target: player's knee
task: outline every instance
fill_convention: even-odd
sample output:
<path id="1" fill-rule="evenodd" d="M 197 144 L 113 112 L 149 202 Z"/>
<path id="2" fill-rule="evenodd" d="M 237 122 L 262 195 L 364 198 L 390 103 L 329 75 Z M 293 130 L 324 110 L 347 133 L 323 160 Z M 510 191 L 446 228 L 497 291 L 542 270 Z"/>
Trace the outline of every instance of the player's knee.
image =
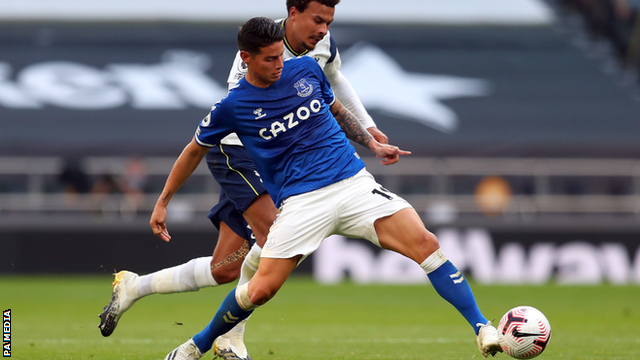
<path id="1" fill-rule="evenodd" d="M 216 264 L 212 260 L 211 266 L 212 270 L 211 271 L 213 277 L 218 284 L 225 284 L 234 281 L 239 277 L 240 273 L 240 268 L 241 264 L 238 262 L 231 263 L 223 266 L 215 267 Z"/>
<path id="2" fill-rule="evenodd" d="M 437 237 L 431 232 L 425 229 L 425 230 L 421 235 L 421 247 L 427 256 L 431 254 L 436 251 L 440 247 L 439 244 Z"/>
<path id="3" fill-rule="evenodd" d="M 264 304 L 274 297 L 277 292 L 277 290 L 265 284 L 256 284 L 250 287 L 249 294 L 250 301 L 254 304 L 259 306 Z"/>

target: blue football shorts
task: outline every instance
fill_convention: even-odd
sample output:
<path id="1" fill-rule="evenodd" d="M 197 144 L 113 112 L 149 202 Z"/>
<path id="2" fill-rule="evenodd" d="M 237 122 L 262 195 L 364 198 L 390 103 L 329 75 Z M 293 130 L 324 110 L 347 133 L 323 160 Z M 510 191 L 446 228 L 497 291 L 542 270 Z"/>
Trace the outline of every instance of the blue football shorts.
<path id="1" fill-rule="evenodd" d="M 253 243 L 255 239 L 242 214 L 258 196 L 267 193 L 252 158 L 243 146 L 225 145 L 220 144 L 210 149 L 206 155 L 207 166 L 221 188 L 219 203 L 212 208 L 208 216 L 218 229 L 221 221 L 226 223 L 235 233 Z"/>
<path id="2" fill-rule="evenodd" d="M 249 242 L 252 246 L 255 242 L 255 236 L 242 214 L 236 209 L 234 204 L 226 195 L 223 191 L 221 191 L 219 201 L 211 210 L 208 217 L 216 228 L 220 231 L 220 222 L 224 222 L 232 231 Z"/>

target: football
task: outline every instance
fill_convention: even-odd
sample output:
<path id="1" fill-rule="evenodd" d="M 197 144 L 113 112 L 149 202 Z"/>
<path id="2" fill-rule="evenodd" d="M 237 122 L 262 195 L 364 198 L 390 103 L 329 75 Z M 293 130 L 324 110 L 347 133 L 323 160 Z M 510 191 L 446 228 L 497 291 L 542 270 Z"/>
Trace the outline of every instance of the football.
<path id="1" fill-rule="evenodd" d="M 531 359 L 541 354 L 549 343 L 551 336 L 551 327 L 549 322 L 543 313 L 537 309 L 529 306 L 518 306 L 508 311 L 501 319 L 498 325 L 498 336 L 500 344 L 505 353 L 514 358 L 519 359 Z"/>

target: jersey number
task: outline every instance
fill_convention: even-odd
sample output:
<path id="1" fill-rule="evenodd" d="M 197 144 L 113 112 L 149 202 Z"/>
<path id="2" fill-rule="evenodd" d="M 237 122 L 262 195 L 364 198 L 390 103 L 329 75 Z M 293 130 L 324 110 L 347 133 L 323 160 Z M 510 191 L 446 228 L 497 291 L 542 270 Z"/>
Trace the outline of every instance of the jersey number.
<path id="1" fill-rule="evenodd" d="M 392 197 L 386 193 L 390 192 L 389 191 L 383 187 L 380 187 L 380 189 L 373 189 L 371 193 L 379 195 L 389 200 L 392 200 Z"/>

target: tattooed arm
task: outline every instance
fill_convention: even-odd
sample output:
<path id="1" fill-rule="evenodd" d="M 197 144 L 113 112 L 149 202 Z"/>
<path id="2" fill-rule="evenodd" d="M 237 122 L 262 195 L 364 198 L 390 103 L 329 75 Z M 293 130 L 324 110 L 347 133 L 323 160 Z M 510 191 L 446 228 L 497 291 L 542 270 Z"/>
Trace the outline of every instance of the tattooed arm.
<path id="1" fill-rule="evenodd" d="M 350 112 L 336 99 L 330 109 L 338 123 L 348 138 L 365 147 L 371 150 L 370 145 L 370 141 L 376 142 L 371 135 L 354 116 L 351 112 Z"/>
<path id="2" fill-rule="evenodd" d="M 164 188 L 154 208 L 150 221 L 150 225 L 154 233 L 165 241 L 169 241 L 171 237 L 167 231 L 165 222 L 167 217 L 167 207 L 172 197 L 190 176 L 197 167 L 210 148 L 199 146 L 193 139 L 184 149 L 174 164 L 165 184 Z"/>
<path id="3" fill-rule="evenodd" d="M 401 150 L 395 146 L 378 143 L 373 137 L 351 113 L 336 100 L 330 109 L 336 120 L 348 138 L 369 149 L 378 157 L 383 159 L 381 162 L 386 165 L 394 164 L 398 161 L 400 155 L 409 155 L 410 152 Z"/>

